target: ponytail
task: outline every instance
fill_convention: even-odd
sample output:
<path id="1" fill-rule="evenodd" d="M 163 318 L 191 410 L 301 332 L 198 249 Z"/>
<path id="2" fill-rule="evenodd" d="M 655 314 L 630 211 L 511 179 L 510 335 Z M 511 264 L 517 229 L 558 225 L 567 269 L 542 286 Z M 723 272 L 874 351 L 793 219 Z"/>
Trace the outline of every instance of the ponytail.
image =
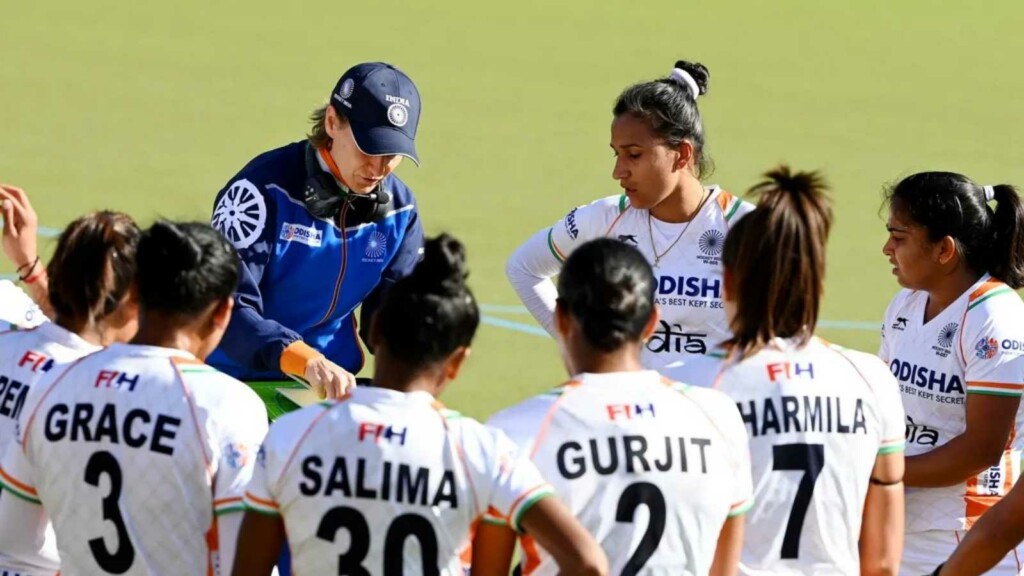
<path id="1" fill-rule="evenodd" d="M 995 206 L 991 221 L 991 260 L 989 266 L 989 274 L 1016 289 L 1024 286 L 1024 204 L 1017 189 L 1011 185 L 1004 184 L 993 187 Z"/>
<path id="2" fill-rule="evenodd" d="M 732 275 L 737 311 L 730 326 L 734 336 L 724 344 L 744 357 L 753 355 L 775 338 L 796 338 L 799 345 L 807 344 L 815 329 L 824 292 L 825 259 L 826 245 L 833 218 L 830 200 L 826 195 L 827 184 L 818 172 L 793 172 L 784 165 L 765 173 L 765 180 L 753 187 L 748 193 L 759 197 L 757 207 L 731 228 L 723 245 L 722 264 Z"/>

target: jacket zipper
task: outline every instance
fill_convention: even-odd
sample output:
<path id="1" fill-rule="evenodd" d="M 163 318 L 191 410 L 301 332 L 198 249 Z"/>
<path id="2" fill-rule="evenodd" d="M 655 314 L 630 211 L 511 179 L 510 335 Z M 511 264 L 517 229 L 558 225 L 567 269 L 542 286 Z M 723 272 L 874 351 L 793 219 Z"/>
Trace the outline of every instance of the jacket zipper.
<path id="1" fill-rule="evenodd" d="M 326 323 L 331 317 L 336 309 L 341 287 L 347 268 L 347 233 L 345 227 L 345 218 L 349 205 L 347 201 L 343 206 L 339 216 L 339 227 L 342 237 L 342 262 L 333 295 L 332 301 L 324 317 L 312 327 L 316 327 Z"/>

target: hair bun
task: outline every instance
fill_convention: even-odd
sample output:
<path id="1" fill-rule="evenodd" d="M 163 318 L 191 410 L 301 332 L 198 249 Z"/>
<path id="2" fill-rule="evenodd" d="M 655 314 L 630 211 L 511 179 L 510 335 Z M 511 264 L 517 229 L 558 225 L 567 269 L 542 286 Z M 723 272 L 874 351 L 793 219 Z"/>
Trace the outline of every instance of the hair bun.
<path id="1" fill-rule="evenodd" d="M 421 292 L 443 294 L 456 294 L 465 290 L 468 272 L 464 245 L 454 237 L 445 233 L 426 241 L 424 247 L 423 260 L 417 265 L 409 278 Z"/>
<path id="2" fill-rule="evenodd" d="M 151 226 L 151 236 L 156 240 L 160 250 L 161 264 L 187 270 L 198 266 L 202 259 L 202 250 L 193 239 L 182 231 L 177 224 L 167 221 L 158 221 Z"/>
<path id="3" fill-rule="evenodd" d="M 694 82 L 697 88 L 697 93 L 693 95 L 694 99 L 707 93 L 710 79 L 710 73 L 706 66 L 700 63 L 691 62 L 683 60 L 679 60 L 675 62 L 673 72 L 670 76 L 670 79 L 679 84 L 688 87 L 691 92 L 693 87 L 686 80 L 686 76 Z M 687 76 L 679 74 L 675 71 L 682 71 Z"/>

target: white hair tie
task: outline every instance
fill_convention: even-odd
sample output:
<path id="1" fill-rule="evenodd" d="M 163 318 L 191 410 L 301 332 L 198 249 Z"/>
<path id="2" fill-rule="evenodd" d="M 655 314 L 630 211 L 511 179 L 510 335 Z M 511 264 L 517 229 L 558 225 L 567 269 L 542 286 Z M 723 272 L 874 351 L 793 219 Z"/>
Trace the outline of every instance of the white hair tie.
<path id="1" fill-rule="evenodd" d="M 674 80 L 689 87 L 692 92 L 694 100 L 696 100 L 700 94 L 699 86 L 690 73 L 683 69 L 679 68 L 674 68 L 670 77 Z"/>
<path id="2" fill-rule="evenodd" d="M 985 195 L 986 202 L 990 202 L 994 200 L 995 196 L 995 191 L 994 186 L 990 185 L 985 185 L 987 186 L 983 186 L 984 195 Z"/>

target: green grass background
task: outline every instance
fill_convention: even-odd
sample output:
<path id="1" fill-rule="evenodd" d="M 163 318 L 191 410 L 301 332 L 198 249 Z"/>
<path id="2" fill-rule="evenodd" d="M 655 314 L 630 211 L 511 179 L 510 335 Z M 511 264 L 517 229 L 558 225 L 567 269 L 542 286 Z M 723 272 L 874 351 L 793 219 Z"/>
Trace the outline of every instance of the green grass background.
<path id="1" fill-rule="evenodd" d="M 451 231 L 469 245 L 473 287 L 481 303 L 517 304 L 503 275 L 504 261 L 518 243 L 577 204 L 617 192 L 608 145 L 610 109 L 618 92 L 629 83 L 665 75 L 677 57 L 703 61 L 712 71 L 710 94 L 701 102 L 711 153 L 718 167 L 711 181 L 742 192 L 767 168 L 783 160 L 799 168 L 823 169 L 833 185 L 838 217 L 831 246 L 825 319 L 876 322 L 897 287 L 879 250 L 885 235 L 879 213 L 883 185 L 916 170 L 960 170 L 982 183 L 1024 182 L 1021 103 L 1024 3 L 1014 0 L 982 2 L 848 0 L 566 2 L 275 2 L 257 1 L 91 2 L 4 0 L 0 12 L 0 180 L 27 188 L 45 226 L 60 227 L 88 209 L 124 209 L 146 224 L 155 217 L 207 219 L 215 192 L 249 159 L 263 150 L 303 137 L 308 112 L 324 101 L 341 72 L 357 61 L 380 59 L 400 65 L 417 81 L 425 103 L 418 144 L 424 166 L 403 165 L 398 173 L 417 193 L 428 234 Z M 549 340 L 484 325 L 465 373 L 444 396 L 449 405 L 479 418 L 564 378 Z M 872 351 L 878 342 L 873 332 L 822 330 L 833 341 Z"/>

